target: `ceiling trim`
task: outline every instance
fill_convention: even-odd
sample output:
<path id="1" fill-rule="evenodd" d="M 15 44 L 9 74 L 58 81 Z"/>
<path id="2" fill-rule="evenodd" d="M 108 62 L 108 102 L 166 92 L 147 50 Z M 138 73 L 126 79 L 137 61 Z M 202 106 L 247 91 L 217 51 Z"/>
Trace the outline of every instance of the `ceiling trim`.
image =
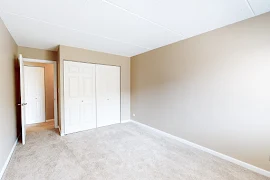
<path id="1" fill-rule="evenodd" d="M 245 0 L 250 10 L 253 14 L 255 16 L 256 15 L 249 1 L 250 0 Z"/>
<path id="2" fill-rule="evenodd" d="M 182 37 L 183 39 L 184 37 L 184 35 L 183 34 L 170 29 L 164 26 L 150 20 L 137 14 L 130 11 L 118 5 L 107 0 L 102 0 L 103 2 L 115 7 L 124 11 L 139 18 L 144 20 L 159 27 L 168 31 L 174 34 Z"/>

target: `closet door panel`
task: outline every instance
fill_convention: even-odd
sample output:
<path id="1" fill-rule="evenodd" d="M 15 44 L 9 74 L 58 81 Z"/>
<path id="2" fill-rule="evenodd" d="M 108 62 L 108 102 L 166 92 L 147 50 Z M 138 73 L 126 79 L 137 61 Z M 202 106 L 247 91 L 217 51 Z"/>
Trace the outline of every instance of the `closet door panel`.
<path id="1" fill-rule="evenodd" d="M 82 99 L 80 91 L 80 64 L 79 64 L 72 62 L 65 61 L 64 64 L 64 97 L 65 117 L 65 132 L 66 134 L 79 131 L 80 129 L 81 103 L 81 99 Z"/>
<path id="2" fill-rule="evenodd" d="M 80 120 L 80 110 L 81 108 L 79 103 L 74 104 L 72 103 L 68 103 L 66 107 L 68 108 L 65 109 L 66 113 L 66 117 L 65 115 L 66 121 L 66 125 L 68 133 L 69 132 L 71 132 L 76 131 L 71 129 L 79 129 L 79 125 L 78 124 Z"/>
<path id="3" fill-rule="evenodd" d="M 113 124 L 120 123 L 120 67 L 115 66 L 97 65 L 96 66 L 96 82 L 97 104 L 97 127 L 99 127 Z"/>
<path id="4" fill-rule="evenodd" d="M 82 63 L 81 72 L 82 70 L 81 77 L 81 86 L 82 100 L 81 117 L 81 121 L 82 129 L 89 129 L 96 128 L 96 103 L 95 84 L 95 66 L 94 64 L 90 64 Z"/>

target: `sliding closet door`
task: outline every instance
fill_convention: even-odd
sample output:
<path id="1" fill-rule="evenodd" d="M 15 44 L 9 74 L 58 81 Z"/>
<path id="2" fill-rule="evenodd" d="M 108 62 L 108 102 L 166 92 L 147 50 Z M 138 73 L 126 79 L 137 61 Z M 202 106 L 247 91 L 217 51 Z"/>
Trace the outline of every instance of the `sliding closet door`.
<path id="1" fill-rule="evenodd" d="M 93 128 L 96 128 L 96 117 L 95 80 L 95 65 L 91 64 L 81 63 L 68 61 L 64 61 L 64 93 L 65 115 L 65 134 L 76 132 Z"/>
<path id="2" fill-rule="evenodd" d="M 97 111 L 97 127 L 99 127 L 113 124 L 118 123 L 120 123 L 120 67 L 115 66 L 97 65 L 96 66 L 96 83 Z"/>

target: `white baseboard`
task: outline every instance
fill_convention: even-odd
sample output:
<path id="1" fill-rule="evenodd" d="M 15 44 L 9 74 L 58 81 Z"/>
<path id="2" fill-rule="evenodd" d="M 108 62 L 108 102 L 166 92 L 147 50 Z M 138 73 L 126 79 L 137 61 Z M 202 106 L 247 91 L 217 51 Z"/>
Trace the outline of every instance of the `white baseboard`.
<path id="1" fill-rule="evenodd" d="M 18 138 L 17 138 L 9 154 L 3 167 L 0 173 L 0 180 L 4 174 L 5 171 L 11 158 L 17 144 L 18 140 Z"/>
<path id="2" fill-rule="evenodd" d="M 126 123 L 131 122 L 131 120 L 122 120 L 121 123 Z"/>
<path id="3" fill-rule="evenodd" d="M 230 162 L 238 165 L 252 171 L 265 176 L 268 177 L 270 177 L 270 172 L 252 165 L 236 159 L 221 153 L 215 151 L 202 146 L 186 140 L 175 136 L 170 134 L 154 128 L 139 122 L 133 120 L 129 120 L 125 122 L 132 122 L 139 125 L 146 127 L 167 137 L 172 138 L 182 143 L 186 144 L 195 148 L 211 154 L 220 158 L 226 160 Z"/>
<path id="4" fill-rule="evenodd" d="M 46 120 L 46 122 L 50 122 L 55 120 L 53 119 L 50 119 Z"/>

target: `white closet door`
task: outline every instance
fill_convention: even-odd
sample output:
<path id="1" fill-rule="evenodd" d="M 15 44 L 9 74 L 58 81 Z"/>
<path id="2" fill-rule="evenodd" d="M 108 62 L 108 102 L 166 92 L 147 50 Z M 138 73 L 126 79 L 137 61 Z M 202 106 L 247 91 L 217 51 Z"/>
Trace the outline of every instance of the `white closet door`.
<path id="1" fill-rule="evenodd" d="M 96 128 L 96 116 L 95 93 L 95 65 L 91 64 L 81 63 L 68 61 L 64 61 L 64 93 L 65 115 L 65 134 L 81 131 L 93 128 Z"/>
<path id="2" fill-rule="evenodd" d="M 96 66 L 96 77 L 97 109 L 97 127 L 99 127 L 113 124 L 120 123 L 120 67 L 115 66 L 97 65 Z"/>
<path id="3" fill-rule="evenodd" d="M 82 63 L 81 66 L 81 92 L 83 99 L 82 98 L 81 115 L 81 129 L 84 130 L 89 129 L 96 128 L 96 104 L 95 79 L 95 66 L 94 64 L 90 64 Z"/>
<path id="4" fill-rule="evenodd" d="M 26 111 L 26 124 L 30 124 L 37 123 L 45 122 L 45 94 L 44 73 L 44 68 L 42 67 L 31 67 L 25 66 L 24 68 L 25 88 L 25 101 L 27 102 Z"/>

